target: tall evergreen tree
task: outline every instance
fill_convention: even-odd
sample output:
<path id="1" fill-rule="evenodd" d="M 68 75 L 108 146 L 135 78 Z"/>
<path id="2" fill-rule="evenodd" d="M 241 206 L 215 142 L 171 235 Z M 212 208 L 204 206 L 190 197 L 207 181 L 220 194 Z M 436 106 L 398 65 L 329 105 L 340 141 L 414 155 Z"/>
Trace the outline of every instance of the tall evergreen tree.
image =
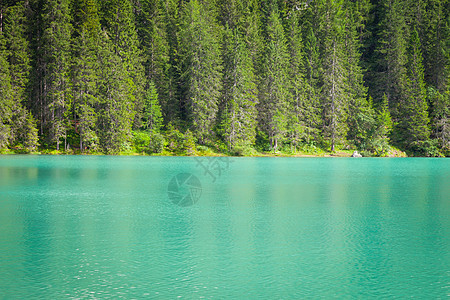
<path id="1" fill-rule="evenodd" d="M 343 143 L 348 129 L 346 123 L 348 115 L 348 105 L 349 101 L 348 88 L 348 74 L 345 68 L 346 58 L 344 53 L 343 34 L 343 20 L 342 1 L 334 1 L 330 2 L 324 1 L 320 1 L 315 4 L 319 6 L 320 20 L 321 21 L 320 36 L 323 42 L 321 48 L 322 64 L 323 72 L 321 75 L 322 90 L 321 96 L 323 108 L 323 124 L 322 135 L 326 142 L 330 145 L 331 151 L 335 151 L 336 144 Z"/>
<path id="2" fill-rule="evenodd" d="M 51 143 L 55 143 L 58 151 L 62 138 L 66 139 L 67 129 L 70 123 L 69 118 L 71 99 L 69 73 L 70 47 L 70 40 L 72 31 L 72 27 L 70 22 L 71 18 L 69 12 L 69 0 L 50 0 L 43 3 L 42 20 L 43 31 L 41 39 L 40 53 L 41 69 L 42 73 L 39 79 L 40 95 L 41 126 L 45 129 Z"/>
<path id="3" fill-rule="evenodd" d="M 6 105 L 10 110 L 10 114 L 4 114 L 8 116 L 10 129 L 9 136 L 10 140 L 9 142 L 10 146 L 20 146 L 29 151 L 34 150 L 37 146 L 37 133 L 35 120 L 25 107 L 28 101 L 28 86 L 31 66 L 30 65 L 30 54 L 29 43 L 27 39 L 27 24 L 26 13 L 28 5 L 26 1 L 19 1 L 4 10 L 3 19 L 2 18 L 4 33 L 3 39 L 5 52 L 4 51 L 5 58 L 9 67 L 9 72 L 4 73 L 6 77 L 10 76 L 12 106 Z M 5 94 L 8 94 L 8 88 L 6 87 Z M 5 96 L 6 101 L 9 96 Z"/>
<path id="4" fill-rule="evenodd" d="M 377 38 L 377 46 L 376 54 L 378 59 L 377 66 L 377 75 L 374 81 L 375 88 L 371 94 L 378 103 L 385 93 L 386 94 L 392 114 L 395 120 L 399 117 L 399 110 L 398 106 L 405 101 L 407 88 L 406 64 L 407 60 L 406 50 L 407 46 L 407 29 L 402 8 L 405 1 L 389 0 L 381 0 L 381 17 L 379 27 L 379 34 Z"/>
<path id="5" fill-rule="evenodd" d="M 429 140 L 428 116 L 425 85 L 424 80 L 424 71 L 422 63 L 422 53 L 421 53 L 419 36 L 417 30 L 414 28 L 411 35 L 408 52 L 408 92 L 407 97 L 400 107 L 401 117 L 398 126 L 399 133 L 397 133 L 396 139 L 403 144 L 405 148 L 418 151 L 422 151 L 423 143 Z"/>
<path id="6" fill-rule="evenodd" d="M 159 102 L 157 90 L 154 83 L 150 82 L 147 92 L 144 105 L 143 120 L 143 127 L 153 132 L 159 132 L 162 125 L 162 119 L 161 108 Z"/>
<path id="7" fill-rule="evenodd" d="M 307 129 L 311 134 L 307 133 L 307 142 L 309 143 L 311 138 L 318 139 L 320 133 L 319 130 L 321 126 L 320 105 L 320 95 L 321 93 L 319 83 L 319 70 L 320 66 L 319 47 L 317 38 L 314 32 L 313 26 L 308 20 L 303 26 L 305 33 L 304 44 L 305 54 L 304 59 L 306 86 L 306 109 L 305 122 Z"/>
<path id="8" fill-rule="evenodd" d="M 354 3 L 348 0 L 344 2 L 345 16 L 344 46 L 346 50 L 346 61 L 345 65 L 347 76 L 347 93 L 349 98 L 348 109 L 349 114 L 347 124 L 348 122 L 349 130 L 347 136 L 349 140 L 353 142 L 359 149 L 365 149 L 370 143 L 371 133 L 375 124 L 375 115 L 370 103 L 367 100 L 367 87 L 364 86 L 363 73 L 360 64 L 360 60 L 361 56 L 359 50 L 361 46 L 361 39 L 358 35 L 358 29 L 361 30 L 363 16 L 361 16 L 360 8 L 361 2 Z"/>
<path id="9" fill-rule="evenodd" d="M 119 77 L 123 76 L 127 84 L 123 97 L 130 104 L 133 111 L 135 126 L 139 126 L 140 118 L 140 114 L 143 108 L 144 90 L 144 70 L 142 64 L 142 54 L 139 45 L 139 41 L 135 25 L 135 21 L 133 8 L 131 0 L 108 0 L 106 1 L 101 1 L 101 6 L 103 14 L 102 22 L 108 34 L 109 41 L 113 47 L 113 52 L 120 60 L 120 64 L 124 71 Z"/>
<path id="10" fill-rule="evenodd" d="M 101 32 L 97 4 L 95 0 L 78 0 L 75 2 L 76 8 L 76 16 L 78 24 L 75 29 L 76 33 L 73 43 L 72 75 L 73 97 L 73 111 L 75 128 L 79 135 L 79 146 L 81 151 L 86 148 L 95 149 L 98 144 L 98 137 L 96 133 L 96 123 L 97 115 L 96 108 L 98 107 L 99 97 L 98 83 L 99 79 L 99 59 L 98 55 L 101 45 Z"/>
<path id="11" fill-rule="evenodd" d="M 309 86 L 305 77 L 304 50 L 300 19 L 300 13 L 296 10 L 289 10 L 287 23 L 289 58 L 289 72 L 291 95 L 288 112 L 289 119 L 288 122 L 288 136 L 293 146 L 297 146 L 300 142 L 304 141 L 309 142 L 314 134 L 316 129 L 315 125 L 319 116 L 317 102 L 309 101 L 308 97 L 311 92 L 311 87 Z"/>
<path id="12" fill-rule="evenodd" d="M 13 113 L 12 111 L 13 105 L 13 90 L 11 84 L 11 79 L 10 74 L 9 65 L 7 61 L 7 55 L 4 46 L 5 39 L 3 37 L 3 33 L 0 33 L 0 149 L 6 148 L 9 144 L 11 135 L 11 128 L 10 126 Z"/>
<path id="13" fill-rule="evenodd" d="M 290 96 L 288 73 L 289 63 L 287 44 L 277 5 L 272 3 L 266 30 L 267 34 L 266 44 L 263 61 L 263 70 L 260 89 L 259 122 L 260 129 L 268 136 L 271 148 L 276 150 L 280 141 L 285 137 L 286 132 L 288 103 Z"/>
<path id="14" fill-rule="evenodd" d="M 197 0 L 192 0 L 184 5 L 181 26 L 181 51 L 183 59 L 182 66 L 182 73 L 181 77 L 183 89 L 183 101 L 186 118 L 188 122 L 188 126 L 200 143 L 204 143 L 212 137 L 216 119 L 221 88 L 222 68 L 222 64 L 220 55 L 219 32 L 218 26 L 212 12 L 206 9 L 207 5 Z"/>
<path id="15" fill-rule="evenodd" d="M 130 93 L 132 90 L 130 86 L 130 77 L 127 70 L 123 65 L 123 61 L 121 57 L 116 54 L 116 46 L 107 39 L 102 45 L 99 55 L 99 62 L 101 66 L 98 83 L 99 87 L 99 95 L 97 113 L 97 135 L 104 152 L 109 153 L 115 153 L 128 148 L 131 137 L 131 131 L 135 114 L 135 104 L 132 102 L 133 98 Z"/>
<path id="16" fill-rule="evenodd" d="M 257 92 L 252 61 L 248 53 L 247 46 L 237 29 L 232 30 L 227 28 L 225 33 L 224 42 L 224 78 L 223 85 L 221 123 L 224 138 L 229 147 L 232 148 L 237 145 L 249 145 L 254 144 L 256 124 L 256 112 Z"/>
<path id="17" fill-rule="evenodd" d="M 169 89 L 169 84 L 170 80 L 169 75 L 170 63 L 169 65 L 170 51 L 168 38 L 167 23 L 165 22 L 164 7 L 165 1 L 157 0 L 139 0 L 137 5 L 138 9 L 137 22 L 137 29 L 139 37 L 141 49 L 143 49 L 145 74 L 145 85 L 150 89 L 151 84 L 156 87 L 159 100 L 162 104 L 164 114 L 167 119 L 172 119 L 174 107 L 170 104 Z"/>

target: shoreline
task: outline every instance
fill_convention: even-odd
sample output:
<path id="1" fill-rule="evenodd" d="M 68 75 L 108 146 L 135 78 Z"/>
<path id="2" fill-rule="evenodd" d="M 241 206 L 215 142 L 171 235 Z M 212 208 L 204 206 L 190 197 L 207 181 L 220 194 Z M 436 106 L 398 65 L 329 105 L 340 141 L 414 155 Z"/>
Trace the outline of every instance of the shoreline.
<path id="1" fill-rule="evenodd" d="M 13 155 L 35 155 L 42 156 L 40 155 L 59 156 L 137 156 L 160 157 L 283 157 L 306 158 L 348 158 L 352 157 L 353 150 L 330 152 L 326 152 L 319 154 L 297 153 L 289 154 L 280 152 L 278 153 L 264 153 L 259 152 L 251 155 L 231 155 L 226 153 L 208 152 L 198 152 L 191 155 L 179 153 L 165 152 L 164 153 L 152 154 L 133 152 L 124 152 L 113 154 L 106 154 L 98 152 L 92 153 L 69 153 L 62 151 L 57 152 L 56 150 L 52 151 L 44 150 L 45 151 L 29 152 L 31 153 L 8 151 L 4 152 L 0 152 L 0 156 Z M 382 156 L 363 156 L 366 158 L 385 158 L 408 157 L 406 154 L 402 153 L 402 155 Z"/>

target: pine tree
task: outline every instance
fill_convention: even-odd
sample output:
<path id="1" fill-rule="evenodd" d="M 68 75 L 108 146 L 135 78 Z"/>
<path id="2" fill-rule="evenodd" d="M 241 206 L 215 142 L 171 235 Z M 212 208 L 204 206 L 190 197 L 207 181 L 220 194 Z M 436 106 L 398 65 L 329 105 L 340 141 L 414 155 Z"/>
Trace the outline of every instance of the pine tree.
<path id="1" fill-rule="evenodd" d="M 76 132 L 79 134 L 79 146 L 81 151 L 87 148 L 94 150 L 98 144 L 98 137 L 96 133 L 96 120 L 97 116 L 96 109 L 98 105 L 99 97 L 99 93 L 97 85 L 99 78 L 99 68 L 100 68 L 98 55 L 100 48 L 101 32 L 99 18 L 97 10 L 97 4 L 95 0 L 79 0 L 75 2 L 76 8 L 76 16 L 78 23 L 76 30 L 76 36 L 73 42 L 72 67 L 73 105 L 73 112 Z"/>
<path id="2" fill-rule="evenodd" d="M 348 113 L 347 109 L 349 100 L 348 89 L 348 74 L 345 68 L 346 58 L 344 51 L 343 38 L 342 9 L 342 1 L 333 1 L 329 3 L 325 1 L 321 2 L 317 2 L 321 20 L 320 36 L 323 41 L 323 45 L 321 51 L 323 72 L 321 75 L 321 97 L 323 108 L 323 127 L 322 131 L 323 137 L 330 145 L 331 151 L 335 151 L 335 145 L 343 143 L 348 129 L 346 124 Z"/>
<path id="3" fill-rule="evenodd" d="M 346 61 L 345 65 L 347 76 L 347 94 L 349 98 L 348 109 L 349 114 L 347 122 L 349 129 L 347 135 L 348 139 L 354 143 L 358 149 L 365 150 L 370 143 L 371 133 L 375 124 L 375 114 L 370 104 L 367 100 L 367 89 L 364 85 L 363 74 L 360 64 L 360 60 L 361 56 L 359 50 L 361 46 L 360 41 L 361 40 L 358 36 L 358 28 L 362 27 L 361 23 L 363 18 L 359 11 L 361 3 L 355 3 L 345 0 L 345 21 L 344 44 L 346 50 Z"/>
<path id="4" fill-rule="evenodd" d="M 445 6 L 450 6 L 450 1 L 446 0 L 428 0 L 426 4 L 427 9 L 424 24 L 424 38 L 422 42 L 423 48 L 425 75 L 425 80 L 428 85 L 431 85 L 438 89 L 441 93 L 445 91 L 446 79 L 446 67 L 449 63 L 449 56 L 450 54 L 449 45 L 445 44 L 449 41 L 450 29 L 445 14 Z"/>
<path id="5" fill-rule="evenodd" d="M 224 43 L 224 72 L 222 101 L 221 124 L 223 131 L 223 137 L 230 149 L 237 145 L 249 145 L 253 144 L 255 139 L 256 119 L 256 111 L 257 93 L 252 61 L 249 56 L 246 44 L 237 29 L 232 30 L 227 28 L 225 32 Z"/>
<path id="6" fill-rule="evenodd" d="M 130 77 L 126 69 L 123 65 L 123 61 L 121 57 L 116 54 L 116 46 L 112 44 L 108 39 L 102 43 L 99 55 L 99 62 L 101 66 L 98 80 L 99 96 L 98 102 L 96 131 L 101 147 L 105 153 L 115 153 L 128 148 L 131 137 L 131 131 L 135 114 L 135 104 L 132 102 L 133 98 L 130 94 Z"/>
<path id="7" fill-rule="evenodd" d="M 42 62 L 42 72 L 40 80 L 41 92 L 41 109 L 42 113 L 41 120 L 43 127 L 48 130 L 49 141 L 56 143 L 56 149 L 59 150 L 59 146 L 63 137 L 66 141 L 66 131 L 69 126 L 71 99 L 69 74 L 70 40 L 72 28 L 70 21 L 69 8 L 69 0 L 51 0 L 44 3 L 42 15 L 43 30 L 40 58 Z"/>
<path id="8" fill-rule="evenodd" d="M 183 87 L 183 101 L 186 117 L 189 127 L 196 138 L 202 143 L 212 138 L 218 109 L 218 100 L 220 96 L 222 73 L 221 75 L 222 65 L 220 54 L 220 48 L 217 24 L 212 16 L 212 12 L 206 9 L 205 5 L 197 0 L 192 0 L 184 5 L 183 10 L 183 14 L 181 26 L 181 48 L 183 60 L 182 67 L 181 83 Z"/>
<path id="9" fill-rule="evenodd" d="M 16 5 L 8 7 L 4 15 L 5 22 L 4 26 L 6 45 L 5 45 L 9 50 L 8 60 L 10 67 L 12 87 L 14 91 L 14 98 L 16 99 L 25 100 L 27 96 L 26 94 L 31 66 L 30 66 L 29 43 L 26 34 L 27 27 L 26 14 L 26 5 L 25 1 L 19 1 Z"/>
<path id="10" fill-rule="evenodd" d="M 309 141 L 311 138 L 311 134 L 314 130 L 314 129 L 308 119 L 314 119 L 316 107 L 312 103 L 308 103 L 308 92 L 310 88 L 307 84 L 305 77 L 304 59 L 303 61 L 304 53 L 301 28 L 299 17 L 300 18 L 299 12 L 289 10 L 289 16 L 287 21 L 288 31 L 288 45 L 290 61 L 289 65 L 290 91 L 291 97 L 289 102 L 288 117 L 288 136 L 291 142 L 291 145 L 296 147 L 302 141 Z"/>
<path id="11" fill-rule="evenodd" d="M 321 93 L 319 83 L 319 66 L 320 68 L 319 48 L 316 36 L 313 29 L 313 26 L 308 20 L 303 26 L 305 33 L 304 43 L 305 51 L 304 63 L 305 67 L 306 91 L 305 116 L 305 122 L 308 131 L 306 143 L 310 143 L 311 139 L 318 140 L 320 134 L 319 130 L 321 126 L 320 105 L 320 95 Z"/>
<path id="12" fill-rule="evenodd" d="M 182 67 L 180 57 L 180 9 L 178 0 L 165 0 L 162 6 L 163 22 L 163 26 L 165 30 L 168 48 L 168 63 L 166 89 L 167 87 L 166 95 L 161 104 L 164 117 L 166 123 L 180 124 L 182 118 L 185 114 L 183 102 L 180 99 L 183 93 L 180 76 L 181 76 Z"/>
<path id="13" fill-rule="evenodd" d="M 257 0 L 249 0 L 245 2 L 245 6 L 243 19 L 243 28 L 245 39 L 249 53 L 249 55 L 252 60 L 255 71 L 255 76 L 259 77 L 258 76 L 262 69 L 261 62 L 264 48 L 263 43 L 263 38 L 261 32 L 261 19 L 260 2 Z"/>
<path id="14" fill-rule="evenodd" d="M 402 9 L 404 2 L 391 0 L 381 0 L 382 9 L 379 27 L 380 32 L 378 37 L 376 54 L 378 59 L 377 66 L 377 75 L 374 79 L 375 88 L 372 92 L 374 99 L 378 102 L 386 94 L 394 120 L 398 119 L 400 113 L 398 106 L 406 100 L 407 86 L 406 66 L 407 61 L 406 46 L 407 28 L 405 22 L 405 18 Z"/>
<path id="15" fill-rule="evenodd" d="M 386 95 L 384 95 L 377 111 L 376 120 L 376 126 L 375 131 L 372 138 L 371 144 L 372 148 L 378 156 L 382 156 L 386 155 L 389 149 L 389 136 L 391 132 L 393 127 L 393 122 L 389 110 L 388 100 Z"/>
<path id="16" fill-rule="evenodd" d="M 3 45 L 4 43 L 3 33 L 0 32 L 0 149 L 6 148 L 9 144 L 11 135 L 11 127 L 10 129 L 11 119 L 13 114 L 12 110 L 13 106 L 13 92 L 11 84 L 11 79 L 10 74 L 9 65 L 6 59 L 7 55 Z"/>
<path id="17" fill-rule="evenodd" d="M 440 148 L 448 153 L 450 150 L 450 89 L 443 93 L 441 93 L 433 87 L 429 87 L 427 91 L 427 97 L 431 107 L 430 120 L 431 118 L 431 134 L 432 138 L 436 139 Z"/>
<path id="18" fill-rule="evenodd" d="M 425 85 L 424 80 L 424 71 L 422 63 L 422 57 L 419 36 L 417 30 L 414 28 L 411 35 L 408 54 L 408 92 L 406 100 L 403 105 L 400 106 L 401 118 L 398 127 L 400 136 L 396 137 L 398 141 L 402 143 L 406 148 L 415 151 L 423 151 L 423 144 L 429 140 L 429 130 L 428 125 L 429 121 L 428 116 Z"/>
<path id="19" fill-rule="evenodd" d="M 169 65 L 170 55 L 170 51 L 168 38 L 167 25 L 165 22 L 164 9 L 164 1 L 158 0 L 138 0 L 137 29 L 142 51 L 145 58 L 144 62 L 146 86 L 154 85 L 157 89 L 158 96 L 166 119 L 173 119 L 173 106 L 170 102 L 169 91 L 169 84 L 170 80 L 169 75 L 170 63 Z"/>
<path id="20" fill-rule="evenodd" d="M 158 98 L 158 93 L 154 83 L 150 81 L 149 87 L 147 91 L 145 100 L 143 116 L 143 122 L 144 128 L 149 130 L 152 132 L 159 132 L 162 125 L 162 118 L 161 109 Z"/>
<path id="21" fill-rule="evenodd" d="M 109 37 L 109 41 L 113 47 L 114 55 L 120 58 L 120 64 L 124 72 L 119 76 L 124 76 L 124 80 L 128 83 L 123 96 L 131 106 L 133 113 L 135 127 L 139 127 L 140 119 L 140 114 L 143 108 L 144 90 L 144 70 L 142 64 L 142 54 L 139 45 L 139 41 L 136 28 L 133 8 L 131 0 L 109 0 L 105 1 L 101 1 L 103 16 L 102 21 Z"/>

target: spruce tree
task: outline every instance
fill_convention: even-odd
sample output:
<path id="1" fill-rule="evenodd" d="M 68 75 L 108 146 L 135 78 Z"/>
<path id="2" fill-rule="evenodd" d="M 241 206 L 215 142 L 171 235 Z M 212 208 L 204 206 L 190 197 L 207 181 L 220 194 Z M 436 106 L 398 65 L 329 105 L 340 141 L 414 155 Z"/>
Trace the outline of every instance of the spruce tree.
<path id="1" fill-rule="evenodd" d="M 167 27 L 164 14 L 164 1 L 158 0 L 139 0 L 137 6 L 138 10 L 136 26 L 144 60 L 143 64 L 145 71 L 145 85 L 149 87 L 151 85 L 157 89 L 157 93 L 166 119 L 173 119 L 173 106 L 170 101 L 169 92 L 169 84 L 170 80 L 169 75 L 170 63 L 169 65 L 170 56 L 170 52 Z"/>
<path id="2" fill-rule="evenodd" d="M 184 5 L 181 26 L 181 42 L 182 66 L 181 83 L 183 87 L 183 103 L 188 126 L 200 143 L 204 143 L 212 138 L 218 110 L 218 102 L 221 90 L 222 64 L 220 55 L 219 32 L 218 26 L 212 12 L 208 10 L 205 4 L 197 0 L 192 0 Z"/>
<path id="3" fill-rule="evenodd" d="M 28 85 L 30 70 L 30 56 L 29 43 L 27 39 L 27 34 L 26 5 L 26 1 L 20 1 L 13 6 L 8 7 L 4 15 L 4 30 L 6 45 L 5 45 L 8 50 L 8 60 L 10 67 L 12 87 L 14 91 L 14 97 L 16 100 L 25 101 L 27 97 L 26 92 Z"/>
<path id="4" fill-rule="evenodd" d="M 260 129 L 268 136 L 271 148 L 275 151 L 278 147 L 279 142 L 282 141 L 286 134 L 288 102 L 290 98 L 289 81 L 288 74 L 289 62 L 287 45 L 285 36 L 278 9 L 276 5 L 272 4 L 266 30 L 267 36 L 263 60 L 262 69 L 263 70 L 260 89 L 259 122 Z"/>
<path id="5" fill-rule="evenodd" d="M 232 30 L 227 28 L 224 37 L 224 73 L 222 99 L 221 126 L 223 131 L 222 134 L 227 144 L 230 149 L 238 145 L 249 145 L 253 144 L 255 139 L 256 119 L 256 112 L 257 92 L 252 61 L 249 55 L 246 43 L 237 29 Z"/>
<path id="6" fill-rule="evenodd" d="M 143 127 L 148 130 L 152 132 L 159 132 L 162 125 L 162 119 L 161 108 L 159 102 L 159 98 L 157 90 L 154 83 L 150 81 L 149 87 L 147 91 L 144 105 L 143 118 Z"/>
<path id="7" fill-rule="evenodd" d="M 391 132 L 393 127 L 393 122 L 389 110 L 388 100 L 386 95 L 384 95 L 377 111 L 376 118 L 376 126 L 373 135 L 372 139 L 370 143 L 372 149 L 378 156 L 382 156 L 386 155 L 389 149 L 389 140 L 390 142 L 389 136 Z"/>
<path id="8" fill-rule="evenodd" d="M 302 141 L 310 141 L 314 127 L 310 124 L 314 124 L 314 120 L 317 114 L 317 106 L 308 101 L 308 93 L 310 88 L 307 83 L 305 76 L 304 59 L 304 52 L 299 12 L 295 10 L 293 11 L 289 10 L 289 17 L 287 21 L 288 44 L 289 58 L 289 65 L 290 91 L 291 97 L 289 101 L 288 112 L 288 137 L 291 141 L 291 145 L 295 147 Z"/>
<path id="9" fill-rule="evenodd" d="M 422 63 L 422 56 L 418 31 L 414 28 L 412 32 L 409 44 L 408 57 L 408 90 L 407 97 L 400 107 L 401 117 L 398 126 L 398 134 L 395 139 L 403 144 L 405 148 L 415 151 L 424 151 L 424 143 L 428 141 L 429 137 L 429 130 L 428 126 L 429 120 L 428 116 L 425 85 L 424 80 L 424 71 Z"/>
<path id="10" fill-rule="evenodd" d="M 378 59 L 377 64 L 377 75 L 374 79 L 375 89 L 371 92 L 377 102 L 386 94 L 392 114 L 395 120 L 399 117 L 399 105 L 406 100 L 407 86 L 408 86 L 406 72 L 407 55 L 406 51 L 407 45 L 407 29 L 402 8 L 404 1 L 382 0 L 381 14 L 379 26 L 379 33 L 377 41 L 377 46 L 376 55 Z"/>
<path id="11" fill-rule="evenodd" d="M 131 0 L 108 0 L 106 1 L 101 1 L 101 6 L 103 14 L 101 21 L 105 28 L 109 38 L 109 41 L 113 48 L 114 55 L 120 58 L 120 64 L 123 71 L 119 77 L 123 76 L 126 83 L 125 95 L 122 96 L 131 106 L 133 118 L 136 117 L 132 125 L 139 126 L 140 118 L 140 114 L 143 108 L 144 90 L 144 70 L 142 64 L 142 53 L 139 47 L 139 41 L 136 28 L 133 8 Z"/>
<path id="12" fill-rule="evenodd" d="M 9 144 L 11 135 L 11 119 L 13 114 L 12 110 L 13 106 L 13 90 L 11 84 L 11 79 L 10 74 L 9 65 L 7 61 L 7 55 L 3 45 L 4 43 L 3 33 L 0 33 L 0 149 L 6 148 Z"/>
<path id="13" fill-rule="evenodd" d="M 98 144 L 98 137 L 96 133 L 96 128 L 97 110 L 99 99 L 99 92 L 97 87 L 99 79 L 99 69 L 100 67 L 98 54 L 100 50 L 101 32 L 97 4 L 95 0 L 78 0 L 75 2 L 76 8 L 76 16 L 78 23 L 75 29 L 76 36 L 73 42 L 72 67 L 73 105 L 73 112 L 75 125 L 75 129 L 79 136 L 79 146 L 81 151 L 87 148 L 94 150 Z"/>
<path id="14" fill-rule="evenodd" d="M 99 138 L 100 145 L 105 153 L 115 153 L 128 148 L 131 138 L 131 131 L 135 114 L 135 106 L 133 102 L 133 98 L 130 93 L 131 89 L 130 77 L 126 67 L 124 67 L 122 58 L 116 54 L 117 47 L 109 40 L 105 40 L 102 44 L 99 54 L 99 64 L 101 65 L 98 82 L 99 94 L 97 113 L 96 133 Z"/>
<path id="15" fill-rule="evenodd" d="M 317 38 L 314 32 L 313 26 L 310 22 L 306 22 L 303 26 L 305 31 L 304 46 L 305 51 L 304 60 L 305 69 L 306 91 L 305 116 L 305 122 L 308 132 L 306 142 L 309 143 L 313 140 L 319 140 L 321 121 L 322 121 L 320 113 L 320 95 L 321 93 L 319 83 L 319 72 L 320 64 L 319 49 Z"/>
<path id="16" fill-rule="evenodd" d="M 348 115 L 348 105 L 349 101 L 348 88 L 348 74 L 345 68 L 346 59 L 343 42 L 342 1 L 333 1 L 330 3 L 326 1 L 320 1 L 315 4 L 319 6 L 320 20 L 321 25 L 319 34 L 323 42 L 321 49 L 322 65 L 323 71 L 321 75 L 321 99 L 323 107 L 323 125 L 322 134 L 327 144 L 330 145 L 331 151 L 335 151 L 335 145 L 343 143 L 348 129 L 346 123 Z"/>
<path id="17" fill-rule="evenodd" d="M 41 51 L 42 71 L 40 80 L 41 92 L 41 120 L 43 127 L 47 129 L 47 133 L 49 138 L 49 142 L 56 143 L 56 148 L 58 151 L 62 137 L 66 142 L 66 137 L 67 129 L 70 125 L 70 117 L 71 95 L 69 75 L 70 43 L 72 28 L 70 21 L 69 6 L 69 0 L 49 0 L 44 3 L 42 14 L 43 32 L 41 40 Z"/>
<path id="18" fill-rule="evenodd" d="M 359 50 L 361 46 L 360 38 L 357 29 L 361 30 L 362 22 L 363 17 L 359 11 L 361 3 L 356 3 L 346 0 L 344 5 L 345 11 L 345 15 L 344 46 L 346 50 L 346 60 L 345 67 L 347 75 L 347 94 L 349 98 L 348 109 L 349 114 L 347 122 L 349 130 L 347 134 L 348 139 L 353 142 L 358 149 L 365 150 L 370 143 L 371 133 L 375 124 L 375 114 L 367 98 L 367 89 L 364 85 L 363 74 L 360 64 L 360 60 L 361 56 Z"/>

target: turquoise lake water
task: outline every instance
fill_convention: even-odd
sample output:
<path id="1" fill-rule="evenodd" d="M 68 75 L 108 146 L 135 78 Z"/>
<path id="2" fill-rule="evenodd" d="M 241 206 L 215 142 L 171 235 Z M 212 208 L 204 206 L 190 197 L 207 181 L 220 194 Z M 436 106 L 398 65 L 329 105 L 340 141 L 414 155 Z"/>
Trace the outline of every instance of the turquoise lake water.
<path id="1" fill-rule="evenodd" d="M 442 299 L 450 296 L 450 160 L 411 158 L 386 159 L 364 158 L 219 158 L 72 156 L 0 156 L 0 299 L 141 298 L 164 299 L 188 298 L 227 299 L 371 298 L 414 297 L 420 299 Z"/>

